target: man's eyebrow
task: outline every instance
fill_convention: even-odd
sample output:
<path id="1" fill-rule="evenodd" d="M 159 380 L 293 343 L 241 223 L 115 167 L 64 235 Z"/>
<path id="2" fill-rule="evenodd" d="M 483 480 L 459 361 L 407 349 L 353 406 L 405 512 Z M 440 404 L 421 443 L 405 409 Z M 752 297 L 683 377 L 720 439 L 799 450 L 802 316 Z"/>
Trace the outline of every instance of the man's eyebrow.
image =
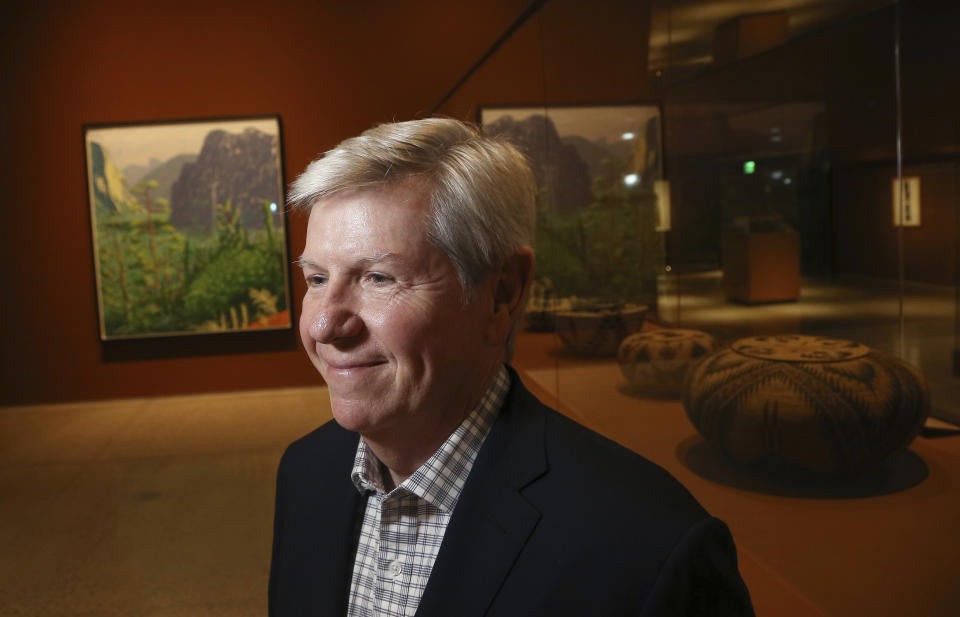
<path id="1" fill-rule="evenodd" d="M 358 264 L 372 264 L 387 261 L 404 261 L 398 254 L 390 252 L 385 252 L 359 258 L 356 262 Z M 317 263 L 301 255 L 294 263 L 302 269 L 307 268 L 319 269 L 320 267 Z"/>
<path id="2" fill-rule="evenodd" d="M 310 267 L 316 268 L 317 264 L 306 258 L 301 255 L 301 256 L 294 260 L 294 264 L 302 269 Z"/>

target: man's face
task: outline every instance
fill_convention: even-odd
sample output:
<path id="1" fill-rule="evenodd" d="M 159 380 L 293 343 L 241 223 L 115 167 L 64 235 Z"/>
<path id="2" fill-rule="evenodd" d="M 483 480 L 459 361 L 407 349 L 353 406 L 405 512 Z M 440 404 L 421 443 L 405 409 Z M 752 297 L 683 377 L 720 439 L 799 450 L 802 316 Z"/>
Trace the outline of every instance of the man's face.
<path id="1" fill-rule="evenodd" d="M 492 291 L 482 288 L 471 303 L 464 304 L 455 270 L 446 255 L 432 246 L 426 238 L 423 221 L 430 198 L 419 186 L 408 184 L 347 192 L 320 200 L 311 210 L 301 264 L 307 285 L 300 322 L 300 333 L 307 354 L 328 385 L 335 419 L 346 428 L 371 437 L 400 433 L 429 435 L 475 402 L 500 352 L 484 342 L 483 331 L 493 307 Z"/>

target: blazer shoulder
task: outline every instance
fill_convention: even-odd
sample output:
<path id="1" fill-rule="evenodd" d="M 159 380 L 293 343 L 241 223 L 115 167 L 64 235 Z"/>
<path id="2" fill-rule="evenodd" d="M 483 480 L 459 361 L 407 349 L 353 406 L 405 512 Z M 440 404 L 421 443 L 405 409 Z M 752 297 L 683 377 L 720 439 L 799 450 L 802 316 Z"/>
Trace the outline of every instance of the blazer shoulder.
<path id="1" fill-rule="evenodd" d="M 614 526 L 627 524 L 654 531 L 664 549 L 676 542 L 691 528 L 710 516 L 685 487 L 665 469 L 641 455 L 586 427 L 544 404 L 521 385 L 514 394 L 511 413 L 517 418 L 513 423 L 527 426 L 523 431 L 528 437 L 525 443 L 532 445 L 531 439 L 535 432 L 531 427 L 542 426 L 542 446 L 546 473 L 528 486 L 524 492 L 534 498 L 546 509 L 570 508 L 569 495 L 577 495 L 577 503 L 603 504 L 598 514 Z"/>
<path id="2" fill-rule="evenodd" d="M 599 489 L 614 495 L 622 495 L 621 500 L 648 508 L 662 508 L 676 514 L 685 513 L 689 525 L 709 516 L 687 489 L 675 477 L 662 467 L 636 452 L 584 426 L 552 409 L 546 408 L 546 433 L 547 451 L 551 469 L 559 472 L 583 474 L 583 481 L 592 483 Z"/>

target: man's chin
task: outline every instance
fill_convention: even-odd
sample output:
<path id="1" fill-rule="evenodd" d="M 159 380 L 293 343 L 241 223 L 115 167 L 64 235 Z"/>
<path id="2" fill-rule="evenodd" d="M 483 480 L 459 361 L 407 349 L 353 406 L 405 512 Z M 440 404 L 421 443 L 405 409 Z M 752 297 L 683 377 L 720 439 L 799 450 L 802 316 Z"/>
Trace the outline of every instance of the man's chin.
<path id="1" fill-rule="evenodd" d="M 331 408 L 334 419 L 340 426 L 347 430 L 363 434 L 373 432 L 382 424 L 382 412 L 372 405 L 369 400 L 340 398 L 335 396 L 331 392 Z"/>

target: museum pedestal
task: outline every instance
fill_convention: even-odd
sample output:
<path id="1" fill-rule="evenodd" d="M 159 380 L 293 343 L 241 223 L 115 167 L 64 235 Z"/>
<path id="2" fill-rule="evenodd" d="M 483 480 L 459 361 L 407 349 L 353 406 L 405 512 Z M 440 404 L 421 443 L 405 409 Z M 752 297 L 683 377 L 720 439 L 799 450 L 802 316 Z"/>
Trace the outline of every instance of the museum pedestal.
<path id="1" fill-rule="evenodd" d="M 727 299 L 747 303 L 754 303 L 796 300 L 800 292 L 800 254 L 798 234 L 792 230 L 757 232 L 738 230 L 725 232 L 723 239 L 723 288 Z"/>

